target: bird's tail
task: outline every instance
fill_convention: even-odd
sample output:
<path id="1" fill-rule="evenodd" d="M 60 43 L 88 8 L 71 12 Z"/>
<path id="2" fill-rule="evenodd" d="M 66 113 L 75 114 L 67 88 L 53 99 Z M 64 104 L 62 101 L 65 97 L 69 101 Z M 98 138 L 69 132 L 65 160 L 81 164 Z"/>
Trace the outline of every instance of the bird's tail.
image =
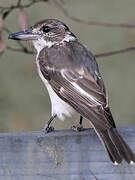
<path id="1" fill-rule="evenodd" d="M 112 128 L 107 130 L 95 129 L 99 137 L 105 146 L 105 147 L 112 162 L 116 165 L 122 162 L 123 159 L 128 162 L 126 163 L 133 164 L 135 163 L 135 155 L 128 145 L 126 143 L 119 133 L 116 128 Z"/>

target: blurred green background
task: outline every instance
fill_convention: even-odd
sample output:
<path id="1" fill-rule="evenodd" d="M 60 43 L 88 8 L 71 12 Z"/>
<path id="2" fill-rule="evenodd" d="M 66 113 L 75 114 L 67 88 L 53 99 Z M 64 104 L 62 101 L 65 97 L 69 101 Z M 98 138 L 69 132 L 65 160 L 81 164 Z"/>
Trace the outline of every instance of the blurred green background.
<path id="1" fill-rule="evenodd" d="M 43 127 L 45 122 L 50 118 L 50 102 L 46 89 L 38 76 L 34 56 L 6 50 L 6 51 L 0 58 L 0 132 L 18 131 L 39 130 Z M 106 88 L 109 94 L 110 104 L 113 115 L 117 125 L 135 125 L 135 51 L 97 59 L 101 71 L 105 82 Z M 75 22 L 64 16 L 64 15 L 51 1 L 46 3 L 38 3 L 26 9 L 29 17 L 30 26 L 31 25 L 40 20 L 48 18 L 56 18 L 64 21 L 83 44 L 87 45 L 88 49 L 92 51 L 94 54 L 118 49 L 134 45 L 135 41 L 135 29 L 117 28 L 109 28 L 85 25 Z M 135 24 L 135 0 L 83 0 L 64 0 L 64 6 L 70 14 L 82 19 L 113 23 L 124 23 Z M 19 31 L 18 24 L 18 10 L 16 9 L 8 16 L 4 24 L 7 27 L 13 32 Z M 79 116 L 76 116 L 71 119 L 67 119 L 63 122 L 57 120 L 53 123 L 56 129 L 62 129 L 69 128 L 78 121 Z M 16 0 L 0 0 L 0 6 L 9 6 L 16 3 Z M 4 39 L 9 46 L 17 47 L 16 43 L 11 40 L 9 41 L 6 33 L 3 33 Z M 85 120 L 84 125 L 86 127 L 90 126 L 87 120 Z M 25 41 L 25 45 L 30 46 Z M 23 0 L 24 4 L 28 2 Z"/>

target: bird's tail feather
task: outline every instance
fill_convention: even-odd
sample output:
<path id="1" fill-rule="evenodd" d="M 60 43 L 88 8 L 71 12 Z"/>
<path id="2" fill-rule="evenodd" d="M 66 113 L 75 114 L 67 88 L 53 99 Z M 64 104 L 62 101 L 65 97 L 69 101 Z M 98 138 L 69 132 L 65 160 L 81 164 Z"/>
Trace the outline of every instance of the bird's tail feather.
<path id="1" fill-rule="evenodd" d="M 96 129 L 96 131 L 98 135 L 103 143 L 106 149 L 111 160 L 114 164 L 118 164 L 122 162 L 123 158 L 126 162 L 127 160 L 127 163 L 131 164 L 135 163 L 135 155 L 128 145 L 126 143 L 119 133 L 116 128 L 110 128 L 112 129 L 104 130 Z"/>

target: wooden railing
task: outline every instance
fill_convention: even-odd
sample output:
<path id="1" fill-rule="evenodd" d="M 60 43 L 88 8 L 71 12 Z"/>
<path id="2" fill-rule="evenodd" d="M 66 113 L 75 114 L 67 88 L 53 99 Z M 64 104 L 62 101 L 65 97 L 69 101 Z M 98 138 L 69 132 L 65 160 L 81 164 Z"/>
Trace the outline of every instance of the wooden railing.
<path id="1" fill-rule="evenodd" d="M 106 152 L 105 151 L 103 146 L 96 135 L 93 129 L 86 129 L 85 131 L 79 132 L 74 132 L 71 130 L 61 130 L 52 132 L 45 135 L 41 132 L 34 132 L 12 133 L 0 133 L 0 180 L 135 180 L 135 165 L 128 165 L 125 161 L 120 165 L 116 166 L 111 163 Z M 133 150 L 135 153 L 135 126 L 131 127 L 122 127 L 118 128 L 123 137 Z"/>

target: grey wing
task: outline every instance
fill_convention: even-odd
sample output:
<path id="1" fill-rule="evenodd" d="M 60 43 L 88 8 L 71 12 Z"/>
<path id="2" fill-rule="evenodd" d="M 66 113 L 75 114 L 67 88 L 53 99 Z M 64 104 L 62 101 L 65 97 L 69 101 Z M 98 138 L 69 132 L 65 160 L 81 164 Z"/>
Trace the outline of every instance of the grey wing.
<path id="1" fill-rule="evenodd" d="M 108 106 L 108 100 L 106 94 L 103 80 L 98 69 L 98 66 L 94 57 L 87 49 L 78 42 L 72 42 L 64 46 L 58 47 L 60 46 L 55 46 L 51 48 L 41 52 L 39 59 L 40 69 L 43 75 L 48 81 L 58 96 L 69 104 L 79 113 L 83 116 L 90 120 L 93 125 L 97 128 L 107 129 L 108 128 L 115 127 L 115 124 Z M 46 60 L 43 59 L 46 57 Z"/>
<path id="2" fill-rule="evenodd" d="M 64 69 L 58 70 L 49 70 L 48 68 L 48 74 L 50 75 L 50 79 L 49 82 L 53 89 L 59 97 L 69 104 L 79 113 L 84 117 L 90 120 L 93 125 L 97 128 L 103 129 L 107 129 L 115 126 L 111 113 L 109 109 L 106 95 L 103 80 L 96 75 L 91 74 L 87 72 L 87 73 L 80 69 L 80 71 L 77 69 L 73 71 L 73 70 Z"/>

